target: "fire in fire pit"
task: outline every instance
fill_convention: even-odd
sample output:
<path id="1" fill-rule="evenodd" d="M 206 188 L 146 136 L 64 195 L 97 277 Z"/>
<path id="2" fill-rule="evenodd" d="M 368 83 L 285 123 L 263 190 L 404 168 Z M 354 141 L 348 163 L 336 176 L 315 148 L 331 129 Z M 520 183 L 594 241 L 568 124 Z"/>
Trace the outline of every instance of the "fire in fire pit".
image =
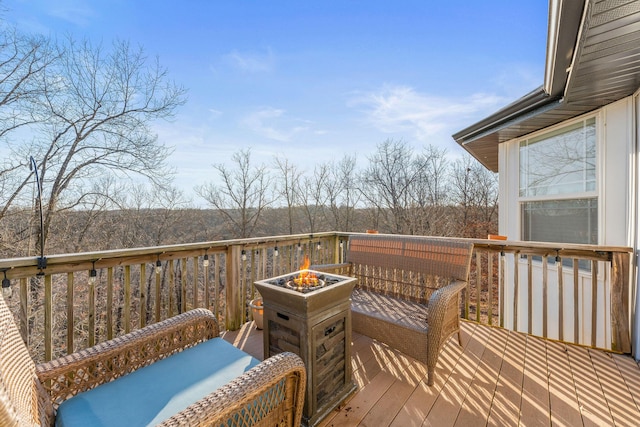
<path id="1" fill-rule="evenodd" d="M 291 274 L 272 279 L 265 280 L 265 282 L 270 284 L 288 288 L 303 293 L 308 293 L 343 281 L 346 278 L 339 276 L 335 276 L 315 271 L 309 269 L 310 263 L 308 256 L 305 256 L 304 262 L 301 266 L 299 271 Z"/>

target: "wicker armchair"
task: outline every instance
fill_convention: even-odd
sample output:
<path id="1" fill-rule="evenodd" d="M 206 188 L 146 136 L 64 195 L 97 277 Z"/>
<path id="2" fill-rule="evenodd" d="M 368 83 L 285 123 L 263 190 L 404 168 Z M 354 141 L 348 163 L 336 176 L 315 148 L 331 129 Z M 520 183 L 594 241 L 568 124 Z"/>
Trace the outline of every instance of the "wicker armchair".
<path id="1" fill-rule="evenodd" d="M 105 384 L 115 384 L 114 379 L 131 379 L 146 367 L 159 366 L 175 357 L 186 354 L 211 343 L 231 346 L 220 338 L 216 320 L 208 310 L 197 309 L 79 352 L 36 366 L 30 356 L 4 300 L 0 297 L 0 426 L 50 426 L 54 424 L 60 404 L 85 391 L 94 392 Z M 300 357 L 290 353 L 284 353 L 262 362 L 253 360 L 257 365 L 178 412 L 159 422 L 163 426 L 185 425 L 266 426 L 297 426 L 301 423 L 306 373 Z M 129 418 L 119 419 L 119 425 L 131 425 Z M 206 353 L 207 360 L 216 360 L 217 353 Z M 146 392 L 151 395 L 157 391 L 153 389 Z"/>
<path id="2" fill-rule="evenodd" d="M 344 274 L 358 278 L 358 283 L 352 295 L 352 320 L 353 330 L 382 342 L 426 364 L 428 372 L 428 385 L 434 385 L 434 372 L 442 346 L 450 336 L 457 333 L 460 344 L 459 297 L 461 292 L 467 285 L 473 248 L 473 244 L 466 241 L 441 238 L 391 235 L 352 235 L 349 240 L 345 264 L 320 265 L 312 266 L 314 270 Z"/>

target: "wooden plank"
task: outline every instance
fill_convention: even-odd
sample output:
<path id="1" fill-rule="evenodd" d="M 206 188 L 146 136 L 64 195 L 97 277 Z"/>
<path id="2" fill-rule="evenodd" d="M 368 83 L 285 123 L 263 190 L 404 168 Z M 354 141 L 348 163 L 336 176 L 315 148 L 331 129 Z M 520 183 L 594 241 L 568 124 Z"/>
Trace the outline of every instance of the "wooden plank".
<path id="1" fill-rule="evenodd" d="M 458 363 L 451 373 L 445 387 L 441 390 L 435 403 L 423 425 L 453 426 L 459 413 L 463 402 L 469 390 L 471 381 L 484 352 L 487 339 L 489 334 L 486 328 L 476 328 L 473 335 L 466 346 L 460 359 L 463 363 Z"/>
<path id="2" fill-rule="evenodd" d="M 611 316 L 612 350 L 627 353 L 631 353 L 631 347 L 629 325 L 629 294 L 630 290 L 629 281 L 629 254 L 625 253 L 614 253 L 611 264 Z"/>
<path id="3" fill-rule="evenodd" d="M 548 375 L 545 344 L 541 339 L 530 336 L 528 336 L 526 343 L 526 351 L 524 363 L 523 381 L 521 402 L 520 409 L 520 418 L 519 422 L 523 425 L 542 425 L 546 426 L 550 425 L 549 394 Z"/>
<path id="4" fill-rule="evenodd" d="M 571 373 L 567 368 L 569 364 L 569 360 L 567 355 L 566 344 L 548 341 L 550 342 L 546 342 L 548 366 L 549 396 L 549 404 L 551 415 L 551 425 L 558 426 L 571 426 L 582 425 L 582 419 L 579 406 L 575 392 L 575 387 Z"/>
<path id="5" fill-rule="evenodd" d="M 421 426 L 428 416 L 440 393 L 447 383 L 450 375 L 454 368 L 458 364 L 463 353 L 478 325 L 470 322 L 461 322 L 462 336 L 462 348 L 459 347 L 455 339 L 451 339 L 446 343 L 441 351 L 438 363 L 435 369 L 435 378 L 433 387 L 428 386 L 426 377 L 420 381 L 414 391 L 401 408 L 390 425 L 394 427 L 417 426 Z"/>
<path id="6" fill-rule="evenodd" d="M 640 414 L 633 398 L 626 387 L 620 387 L 625 383 L 615 362 L 610 355 L 600 351 L 590 351 L 591 359 L 605 398 L 615 425 L 638 425 L 640 422 Z"/>
<path id="7" fill-rule="evenodd" d="M 490 336 L 486 344 L 486 348 L 483 355 L 475 375 L 456 421 L 456 426 L 464 427 L 471 425 L 486 425 L 490 413 L 492 401 L 496 390 L 499 374 L 503 361 L 503 356 L 506 345 L 508 336 L 508 331 L 492 327 L 489 331 Z"/>
<path id="8" fill-rule="evenodd" d="M 589 426 L 613 425 L 613 421 L 604 397 L 587 348 L 580 347 L 571 345 L 567 345 L 567 351 L 571 372 L 576 389 L 577 398 L 579 403 L 584 425 Z"/>
<path id="9" fill-rule="evenodd" d="M 633 399 L 638 410 L 640 410 L 640 369 L 637 362 L 629 356 L 625 355 L 611 354 L 612 357 L 619 371 L 620 371 L 623 382 Z"/>
<path id="10" fill-rule="evenodd" d="M 386 369 L 394 374 L 395 380 L 379 401 L 366 415 L 361 422 L 363 425 L 380 426 L 389 425 L 395 417 L 400 409 L 411 395 L 416 387 L 426 375 L 427 371 L 425 365 L 417 361 L 394 350 L 387 348 L 387 350 L 392 356 L 391 360 L 387 363 Z"/>
<path id="11" fill-rule="evenodd" d="M 503 355 L 503 362 L 501 366 L 499 377 L 487 424 L 491 426 L 501 426 L 517 424 L 519 417 L 519 411 L 521 404 L 521 399 L 523 379 L 523 370 L 526 342 L 525 334 L 510 332 L 508 338 Z"/>

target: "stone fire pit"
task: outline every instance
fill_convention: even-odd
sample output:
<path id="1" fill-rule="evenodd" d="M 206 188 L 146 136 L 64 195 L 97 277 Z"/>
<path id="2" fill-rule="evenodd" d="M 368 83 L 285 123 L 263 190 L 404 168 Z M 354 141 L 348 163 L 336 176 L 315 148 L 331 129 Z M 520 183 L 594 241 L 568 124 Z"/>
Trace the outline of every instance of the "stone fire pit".
<path id="1" fill-rule="evenodd" d="M 256 282 L 256 287 L 262 296 L 264 307 L 264 357 L 266 358 L 284 351 L 294 352 L 302 358 L 307 370 L 307 382 L 303 422 L 306 426 L 314 426 L 340 404 L 356 387 L 352 380 L 351 355 L 351 322 L 350 297 L 356 282 L 354 278 L 308 270 L 300 271 Z M 293 279 L 302 273 L 315 274 L 320 283 L 308 286 L 296 285 Z"/>

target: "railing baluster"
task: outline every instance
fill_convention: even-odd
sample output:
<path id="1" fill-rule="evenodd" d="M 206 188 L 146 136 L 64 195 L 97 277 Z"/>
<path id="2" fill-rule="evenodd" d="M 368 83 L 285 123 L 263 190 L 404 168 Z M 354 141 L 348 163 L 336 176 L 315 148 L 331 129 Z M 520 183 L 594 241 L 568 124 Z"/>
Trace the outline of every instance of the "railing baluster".
<path id="1" fill-rule="evenodd" d="M 574 288 L 573 292 L 574 300 L 574 342 L 580 342 L 579 327 L 580 324 L 579 319 L 579 269 L 578 260 L 575 258 L 573 258 L 573 270 Z"/>
<path id="2" fill-rule="evenodd" d="M 114 324 L 113 319 L 113 267 L 109 267 L 107 270 L 107 294 L 106 298 L 107 302 L 106 309 L 106 317 L 107 339 L 109 340 L 114 338 L 113 329 Z"/>
<path id="3" fill-rule="evenodd" d="M 533 306 L 533 283 L 532 276 L 533 272 L 532 265 L 532 255 L 528 253 L 527 258 L 527 317 L 528 315 L 527 324 L 527 330 L 530 335 L 532 332 Z"/>
<path id="4" fill-rule="evenodd" d="M 488 324 L 493 326 L 493 272 L 494 252 L 487 252 L 488 269 L 487 267 L 488 273 L 488 295 L 487 299 L 488 299 L 487 305 L 488 317 Z"/>
<path id="5" fill-rule="evenodd" d="M 95 345 L 96 341 L 95 336 L 95 317 L 96 313 L 95 306 L 96 303 L 95 298 L 95 281 L 92 280 L 88 280 L 88 292 L 87 296 L 88 300 L 88 344 L 90 347 Z"/>
<path id="6" fill-rule="evenodd" d="M 50 361 L 53 357 L 53 341 L 52 337 L 53 333 L 52 328 L 53 321 L 52 284 L 52 278 L 50 274 L 46 274 L 44 277 L 44 335 L 45 361 Z"/>
<path id="7" fill-rule="evenodd" d="M 147 290 L 146 265 L 144 262 L 139 265 L 140 273 L 140 278 L 139 282 L 140 292 L 140 319 L 139 323 L 141 329 L 146 325 L 147 317 L 147 297 L 148 299 Z"/>
<path id="8" fill-rule="evenodd" d="M 174 317 L 175 285 L 174 264 L 173 260 L 167 260 L 168 266 L 169 285 L 168 306 L 168 317 Z"/>
<path id="9" fill-rule="evenodd" d="M 558 287 L 558 292 L 559 296 L 558 301 L 559 306 L 558 310 L 558 322 L 559 328 L 558 332 L 559 340 L 562 341 L 564 340 L 564 293 L 563 284 L 564 280 L 563 275 L 563 263 L 561 258 L 557 255 L 556 260 L 557 275 Z"/>
<path id="10" fill-rule="evenodd" d="M 209 310 L 211 309 L 210 300 L 210 292 L 209 285 L 210 287 L 209 278 L 209 265 L 205 265 L 207 266 L 203 266 L 203 276 L 204 298 L 204 308 L 205 308 Z M 212 261 L 208 260 L 209 264 Z"/>
<path id="11" fill-rule="evenodd" d="M 28 279 L 24 277 L 20 279 L 20 331 L 23 339 L 27 346 L 31 345 L 30 344 L 29 321 L 30 314 L 29 311 L 29 304 Z"/>
<path id="12" fill-rule="evenodd" d="M 180 261 L 181 270 L 180 273 L 180 290 L 181 300 L 180 309 L 180 313 L 183 313 L 187 311 L 187 263 L 186 258 L 181 258 Z"/>
<path id="13" fill-rule="evenodd" d="M 124 332 L 128 334 L 131 330 L 131 269 L 130 265 L 126 265 L 124 269 Z"/>
<path id="14" fill-rule="evenodd" d="M 67 296 L 66 300 L 67 306 L 67 353 L 72 353 L 74 350 L 74 332 L 75 328 L 74 321 L 75 321 L 74 317 L 74 273 L 70 271 L 67 275 Z"/>
<path id="15" fill-rule="evenodd" d="M 219 316 L 219 283 L 220 265 L 221 265 L 220 261 L 221 255 L 216 254 L 214 260 L 215 260 L 214 265 L 214 272 L 213 270 L 214 275 L 213 279 L 214 287 L 214 313 L 216 320 L 220 321 Z M 227 283 L 231 283 L 228 280 Z"/>
<path id="16" fill-rule="evenodd" d="M 596 348 L 597 336 L 597 319 L 598 303 L 597 305 L 598 297 L 598 272 L 597 261 L 592 260 L 591 265 L 591 288 L 592 292 L 591 299 L 592 310 L 591 315 L 591 346 Z"/>
<path id="17" fill-rule="evenodd" d="M 499 317 L 500 327 L 504 328 L 505 326 L 504 318 L 505 314 L 505 265 L 506 261 L 504 252 L 502 250 L 499 257 L 499 269 L 500 267 L 499 276 L 499 300 L 500 298 Z"/>
<path id="18" fill-rule="evenodd" d="M 476 321 L 479 323 L 481 320 L 480 316 L 481 312 L 481 301 L 482 279 L 482 268 L 481 264 L 482 252 L 476 250 L 475 254 L 476 262 Z"/>
<path id="19" fill-rule="evenodd" d="M 543 297 L 542 310 L 542 315 L 543 337 L 548 338 L 548 259 L 546 255 L 542 259 L 543 264 L 542 265 L 543 269 L 542 274 L 542 281 L 543 279 L 542 288 Z"/>
<path id="20" fill-rule="evenodd" d="M 199 308 L 199 258 L 200 257 L 196 256 L 192 258 L 193 266 L 193 295 L 192 302 L 193 308 Z"/>
<path id="21" fill-rule="evenodd" d="M 514 254 L 514 278 L 513 313 L 513 330 L 518 331 L 518 309 L 519 287 L 519 255 L 517 251 Z"/>

